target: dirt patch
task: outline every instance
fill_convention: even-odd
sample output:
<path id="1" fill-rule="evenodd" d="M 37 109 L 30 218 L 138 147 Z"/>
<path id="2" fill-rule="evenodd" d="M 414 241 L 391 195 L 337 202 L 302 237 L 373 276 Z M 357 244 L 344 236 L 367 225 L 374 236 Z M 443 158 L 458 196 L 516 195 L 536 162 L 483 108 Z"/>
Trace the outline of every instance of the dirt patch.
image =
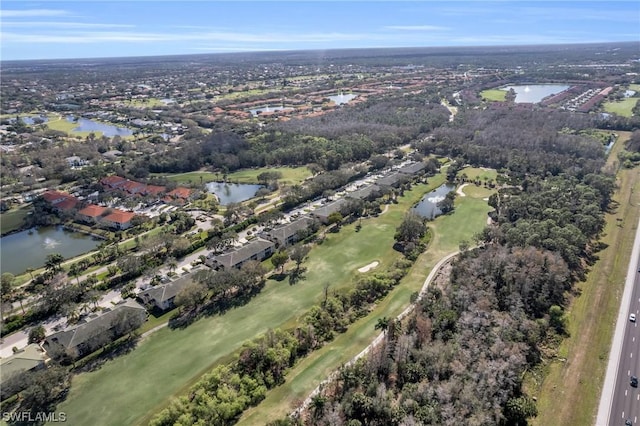
<path id="1" fill-rule="evenodd" d="M 367 272 L 372 269 L 378 266 L 379 265 L 379 261 L 375 261 L 358 269 L 359 272 L 363 273 Z"/>

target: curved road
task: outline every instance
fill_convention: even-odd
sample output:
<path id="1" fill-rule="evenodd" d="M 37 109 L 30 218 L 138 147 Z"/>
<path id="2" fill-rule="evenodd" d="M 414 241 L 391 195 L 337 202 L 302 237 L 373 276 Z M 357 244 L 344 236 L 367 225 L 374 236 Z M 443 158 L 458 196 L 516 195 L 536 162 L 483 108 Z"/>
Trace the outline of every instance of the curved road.
<path id="1" fill-rule="evenodd" d="M 640 275 L 639 271 L 640 257 L 640 222 L 639 222 L 631 256 L 611 350 L 596 422 L 597 426 L 607 426 L 625 425 L 625 420 L 629 420 L 636 426 L 640 420 L 640 388 L 630 386 L 630 376 L 634 375 L 640 378 Z M 630 322 L 629 317 L 632 313 L 636 315 L 636 322 Z"/>

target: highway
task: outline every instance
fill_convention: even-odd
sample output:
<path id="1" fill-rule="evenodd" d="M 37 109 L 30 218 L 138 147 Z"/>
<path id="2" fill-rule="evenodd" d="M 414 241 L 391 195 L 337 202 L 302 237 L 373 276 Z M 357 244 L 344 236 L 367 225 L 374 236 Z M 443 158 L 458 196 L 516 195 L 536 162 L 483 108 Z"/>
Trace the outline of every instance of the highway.
<path id="1" fill-rule="evenodd" d="M 630 382 L 630 376 L 640 377 L 640 275 L 638 271 L 640 263 L 640 223 L 639 223 L 630 260 L 624 291 L 619 312 L 606 375 L 602 393 L 596 422 L 597 426 L 607 426 L 625 425 L 625 420 L 630 420 L 633 425 L 640 425 L 640 387 L 631 387 Z M 630 320 L 630 314 L 635 314 L 636 318 L 635 323 Z"/>

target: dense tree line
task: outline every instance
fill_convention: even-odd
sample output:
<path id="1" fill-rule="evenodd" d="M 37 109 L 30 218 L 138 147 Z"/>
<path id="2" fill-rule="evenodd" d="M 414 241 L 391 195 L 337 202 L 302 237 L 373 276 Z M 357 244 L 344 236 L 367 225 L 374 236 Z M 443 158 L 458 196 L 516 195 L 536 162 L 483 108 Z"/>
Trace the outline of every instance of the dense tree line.
<path id="1" fill-rule="evenodd" d="M 563 172 L 572 174 L 597 172 L 602 167 L 605 147 L 597 140 L 587 135 L 574 133 L 594 126 L 594 120 L 587 115 L 547 110 L 534 110 L 526 108 L 496 108 L 484 110 L 465 110 L 458 114 L 452 125 L 435 129 L 431 136 L 415 143 L 415 147 L 424 154 L 434 154 L 458 158 L 469 164 L 486 166 L 498 169 L 507 169 L 514 176 L 520 178 L 530 174 L 543 176 L 548 173 L 555 175 Z"/>

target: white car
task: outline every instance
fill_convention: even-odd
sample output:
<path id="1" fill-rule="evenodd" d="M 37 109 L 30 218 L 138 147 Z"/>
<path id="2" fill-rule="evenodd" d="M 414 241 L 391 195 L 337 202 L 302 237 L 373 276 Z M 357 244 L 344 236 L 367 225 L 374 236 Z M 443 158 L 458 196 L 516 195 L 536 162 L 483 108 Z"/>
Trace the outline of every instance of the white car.
<path id="1" fill-rule="evenodd" d="M 636 322 L 636 316 L 633 312 L 631 315 L 630 313 L 629 320 L 632 322 Z"/>

